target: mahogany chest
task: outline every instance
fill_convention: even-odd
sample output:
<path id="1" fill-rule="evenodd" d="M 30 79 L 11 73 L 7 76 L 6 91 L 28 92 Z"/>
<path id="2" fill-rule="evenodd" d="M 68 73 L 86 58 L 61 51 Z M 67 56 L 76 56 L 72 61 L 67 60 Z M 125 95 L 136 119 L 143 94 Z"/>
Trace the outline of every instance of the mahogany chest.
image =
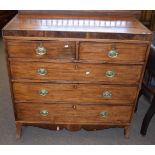
<path id="1" fill-rule="evenodd" d="M 3 29 L 3 34 L 8 65 L 8 70 L 16 124 L 16 135 L 18 139 L 21 135 L 22 126 L 30 125 L 57 130 L 65 128 L 72 131 L 78 130 L 82 128 L 88 130 L 94 130 L 113 127 L 124 128 L 125 137 L 129 137 L 129 129 L 132 119 L 135 105 L 140 88 L 149 52 L 150 43 L 152 36 L 151 32 L 141 24 L 138 20 L 133 17 L 99 16 L 78 15 L 34 14 L 17 14 Z"/>

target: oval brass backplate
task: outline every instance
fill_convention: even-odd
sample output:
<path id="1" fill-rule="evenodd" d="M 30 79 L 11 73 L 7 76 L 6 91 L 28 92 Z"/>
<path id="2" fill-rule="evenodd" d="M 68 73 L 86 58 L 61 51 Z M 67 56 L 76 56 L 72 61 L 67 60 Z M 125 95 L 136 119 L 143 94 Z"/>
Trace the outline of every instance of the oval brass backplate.
<path id="1" fill-rule="evenodd" d="M 48 94 L 48 90 L 44 89 L 41 89 L 41 91 L 40 89 L 38 93 L 40 94 L 38 95 L 45 96 Z"/>
<path id="2" fill-rule="evenodd" d="M 37 73 L 40 75 L 46 75 L 48 73 L 47 69 L 43 68 L 39 68 L 38 70 L 37 68 Z"/>
<path id="3" fill-rule="evenodd" d="M 111 98 L 112 96 L 112 92 L 110 91 L 106 91 L 102 93 L 102 96 L 105 98 Z"/>
<path id="4" fill-rule="evenodd" d="M 100 117 L 103 117 L 104 118 L 108 116 L 108 112 L 104 111 L 103 111 L 99 113 Z"/>
<path id="5" fill-rule="evenodd" d="M 46 54 L 47 51 L 45 47 L 41 46 L 38 46 L 35 50 L 37 55 L 41 56 Z"/>
<path id="6" fill-rule="evenodd" d="M 116 58 L 118 55 L 118 53 L 115 48 L 112 48 L 108 53 L 108 57 L 111 58 Z"/>
<path id="7" fill-rule="evenodd" d="M 116 73 L 114 71 L 110 70 L 108 70 L 108 72 L 107 70 L 105 74 L 106 76 L 106 77 L 110 78 L 114 77 Z"/>
<path id="8" fill-rule="evenodd" d="M 48 116 L 48 110 L 41 110 L 40 113 L 42 116 Z"/>

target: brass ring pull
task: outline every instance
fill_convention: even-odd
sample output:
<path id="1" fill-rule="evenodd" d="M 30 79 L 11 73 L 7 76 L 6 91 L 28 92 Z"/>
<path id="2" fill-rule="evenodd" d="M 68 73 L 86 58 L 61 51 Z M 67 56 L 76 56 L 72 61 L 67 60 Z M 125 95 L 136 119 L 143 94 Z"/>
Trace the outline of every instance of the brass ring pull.
<path id="1" fill-rule="evenodd" d="M 48 73 L 47 70 L 48 69 L 43 68 L 39 68 L 37 71 L 38 74 L 41 75 L 46 75 Z"/>
<path id="2" fill-rule="evenodd" d="M 48 116 L 48 110 L 41 110 L 40 113 L 42 116 Z"/>
<path id="3" fill-rule="evenodd" d="M 37 55 L 41 56 L 46 54 L 47 51 L 45 47 L 41 46 L 38 46 L 35 50 Z"/>
<path id="4" fill-rule="evenodd" d="M 112 48 L 108 53 L 108 57 L 111 58 L 116 58 L 118 55 L 118 53 L 115 48 Z"/>
<path id="5" fill-rule="evenodd" d="M 107 91 L 103 92 L 102 96 L 105 98 L 111 98 L 112 96 L 112 92 L 110 91 Z"/>
<path id="6" fill-rule="evenodd" d="M 40 89 L 38 93 L 40 94 L 38 95 L 45 96 L 48 94 L 48 90 L 44 89 L 41 89 L 41 91 Z"/>
<path id="7" fill-rule="evenodd" d="M 107 75 L 105 76 L 111 78 L 115 76 L 115 72 L 111 70 L 107 70 L 109 71 L 106 71 L 105 75 Z"/>
<path id="8" fill-rule="evenodd" d="M 108 112 L 104 111 L 99 113 L 100 117 L 104 118 L 108 116 Z"/>

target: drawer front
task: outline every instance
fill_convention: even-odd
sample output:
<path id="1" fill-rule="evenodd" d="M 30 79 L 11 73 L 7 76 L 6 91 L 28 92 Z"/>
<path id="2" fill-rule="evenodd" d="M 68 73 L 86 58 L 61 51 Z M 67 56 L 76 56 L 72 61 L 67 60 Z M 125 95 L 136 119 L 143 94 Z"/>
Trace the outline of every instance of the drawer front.
<path id="1" fill-rule="evenodd" d="M 87 124 L 91 123 L 95 124 L 100 123 L 128 123 L 130 120 L 131 115 L 132 111 L 132 106 L 116 106 L 96 105 L 83 105 L 63 104 L 38 104 L 40 103 L 32 104 L 26 104 L 22 103 L 20 104 L 16 104 L 16 110 L 17 118 L 18 120 L 29 121 L 50 121 L 51 123 L 58 124 L 68 123 L 77 124 L 79 123 L 83 124 Z"/>
<path id="2" fill-rule="evenodd" d="M 16 101 L 25 102 L 72 102 L 83 103 L 81 102 L 88 103 L 106 103 L 111 104 L 109 103 L 120 104 L 130 104 L 134 102 L 137 93 L 137 89 L 136 87 L 116 86 L 111 85 L 83 84 L 55 84 L 35 83 L 13 83 L 13 87 L 15 99 Z"/>
<path id="3" fill-rule="evenodd" d="M 126 65 L 120 65 L 100 64 L 94 64 L 64 63 L 49 63 L 29 62 L 16 62 L 12 61 L 10 62 L 12 75 L 13 79 L 27 79 L 32 80 L 30 79 L 37 80 L 54 80 L 71 81 L 92 82 L 98 82 L 119 83 L 123 83 L 121 84 L 128 83 L 126 84 L 138 83 L 141 75 L 142 67 L 143 66 L 138 65 L 134 65 L 130 66 Z"/>
<path id="4" fill-rule="evenodd" d="M 9 57 L 27 58 L 36 58 L 43 59 L 41 58 L 58 59 L 75 59 L 75 42 L 71 42 L 55 41 L 46 41 L 42 42 L 38 41 L 25 41 L 21 42 L 13 41 L 9 41 L 7 42 L 8 48 L 7 46 L 8 50 Z"/>
<path id="5" fill-rule="evenodd" d="M 116 62 L 120 63 L 121 61 L 124 62 L 144 62 L 147 49 L 147 44 L 136 44 L 118 43 L 113 44 L 111 43 L 97 43 L 85 42 L 81 42 L 80 45 L 79 56 L 81 60 L 86 60 L 91 61 L 89 60 L 98 61 L 112 62 Z"/>

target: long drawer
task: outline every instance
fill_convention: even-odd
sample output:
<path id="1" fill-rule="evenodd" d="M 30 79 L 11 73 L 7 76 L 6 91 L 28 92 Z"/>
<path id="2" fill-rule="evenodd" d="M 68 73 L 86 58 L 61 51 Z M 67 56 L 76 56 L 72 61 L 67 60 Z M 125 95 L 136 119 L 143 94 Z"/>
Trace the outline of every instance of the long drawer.
<path id="1" fill-rule="evenodd" d="M 7 44 L 8 51 L 9 57 L 27 58 L 37 58 L 41 59 L 45 58 L 50 59 L 75 59 L 75 42 L 71 42 L 55 41 L 8 41 Z"/>
<path id="2" fill-rule="evenodd" d="M 54 80 L 71 81 L 92 82 L 102 82 L 115 83 L 119 83 L 134 84 L 139 82 L 141 74 L 142 69 L 142 65 L 121 65 L 101 64 L 91 64 L 71 63 L 50 63 L 30 62 L 19 62 L 11 61 L 10 64 L 12 76 L 13 79 L 19 79 L 40 80 L 47 80 L 51 81 Z"/>
<path id="3" fill-rule="evenodd" d="M 143 44 L 125 43 L 103 43 L 85 42 L 81 42 L 80 45 L 79 56 L 81 60 L 93 61 L 97 61 L 114 62 L 118 62 L 116 63 L 125 62 L 144 62 L 147 49 L 147 44 Z"/>
<path id="4" fill-rule="evenodd" d="M 41 104 L 37 103 L 35 104 L 31 104 L 17 103 L 16 106 L 17 116 L 17 120 L 24 121 L 48 121 L 52 123 L 61 124 L 69 123 L 72 124 L 92 124 L 90 123 L 96 124 L 101 123 L 99 124 L 110 123 L 114 123 L 112 124 L 119 123 L 129 123 L 132 111 L 132 106 L 116 106 L 96 105 L 84 105 L 64 104 Z"/>
<path id="5" fill-rule="evenodd" d="M 16 101 L 25 102 L 70 102 L 83 103 L 81 102 L 88 103 L 106 103 L 111 104 L 109 103 L 118 104 L 130 104 L 134 102 L 137 92 L 137 87 L 116 86 L 112 85 L 108 85 L 90 84 L 57 84 L 31 83 L 13 83 L 13 87 L 15 99 Z"/>

